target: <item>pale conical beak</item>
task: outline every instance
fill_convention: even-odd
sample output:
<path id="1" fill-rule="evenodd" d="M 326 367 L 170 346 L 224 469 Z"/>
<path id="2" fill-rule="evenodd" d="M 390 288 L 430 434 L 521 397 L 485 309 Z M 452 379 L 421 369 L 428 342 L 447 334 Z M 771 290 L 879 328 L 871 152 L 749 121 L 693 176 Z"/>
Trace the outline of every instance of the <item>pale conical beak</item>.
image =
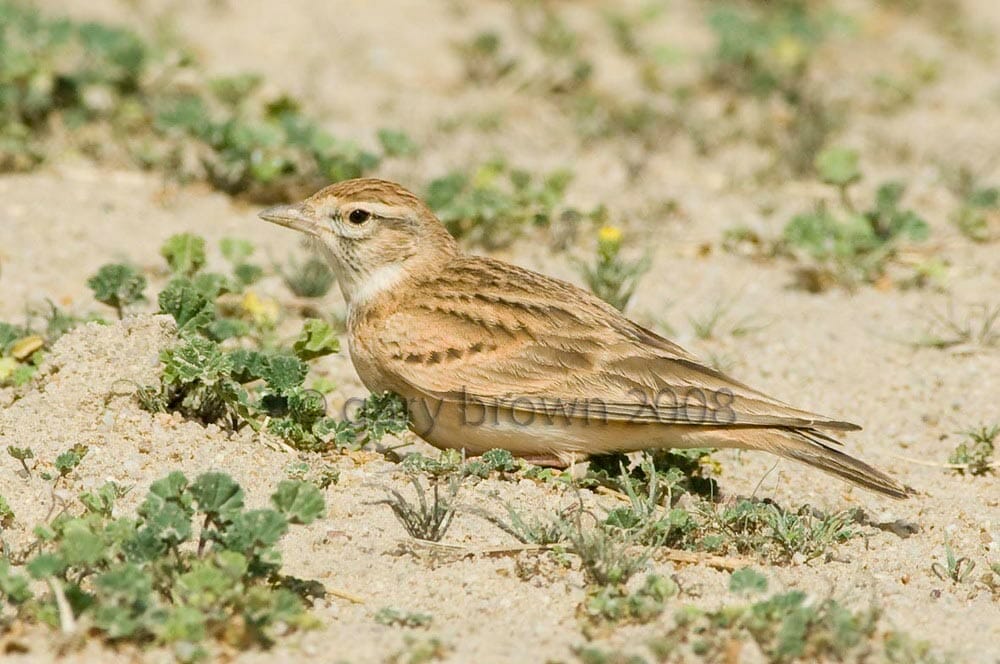
<path id="1" fill-rule="evenodd" d="M 279 205 L 268 208 L 258 213 L 259 218 L 269 222 L 273 223 L 306 233 L 316 235 L 318 230 L 313 220 L 307 215 L 303 209 L 302 204 L 293 204 L 289 205 Z"/>

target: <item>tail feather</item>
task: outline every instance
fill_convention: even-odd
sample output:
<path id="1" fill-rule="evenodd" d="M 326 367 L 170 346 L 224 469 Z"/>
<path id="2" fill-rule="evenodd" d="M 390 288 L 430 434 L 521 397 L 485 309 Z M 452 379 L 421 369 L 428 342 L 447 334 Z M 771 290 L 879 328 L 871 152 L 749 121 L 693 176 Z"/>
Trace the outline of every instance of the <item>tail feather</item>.
<path id="1" fill-rule="evenodd" d="M 805 463 L 865 488 L 878 492 L 896 499 L 905 499 L 914 494 L 914 490 L 900 483 L 876 468 L 830 445 L 831 443 L 840 444 L 826 436 L 810 429 L 784 429 L 780 444 L 770 447 L 774 452 L 784 457 Z"/>

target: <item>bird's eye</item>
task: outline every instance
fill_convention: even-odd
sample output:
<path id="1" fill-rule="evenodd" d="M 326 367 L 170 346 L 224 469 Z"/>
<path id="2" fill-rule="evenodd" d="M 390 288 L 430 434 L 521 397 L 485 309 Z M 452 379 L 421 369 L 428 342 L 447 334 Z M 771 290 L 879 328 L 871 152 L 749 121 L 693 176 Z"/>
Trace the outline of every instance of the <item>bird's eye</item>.
<path id="1" fill-rule="evenodd" d="M 362 224 L 369 220 L 372 214 L 366 210 L 360 209 L 354 209 L 349 214 L 348 218 L 351 223 L 356 224 Z"/>

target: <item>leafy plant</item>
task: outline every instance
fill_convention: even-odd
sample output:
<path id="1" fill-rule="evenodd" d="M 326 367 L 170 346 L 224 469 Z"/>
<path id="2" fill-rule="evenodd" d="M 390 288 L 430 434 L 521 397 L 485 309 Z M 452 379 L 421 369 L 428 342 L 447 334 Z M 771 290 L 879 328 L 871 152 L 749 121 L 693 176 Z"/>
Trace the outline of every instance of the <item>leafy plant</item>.
<path id="1" fill-rule="evenodd" d="M 31 471 L 27 464 L 27 460 L 35 458 L 35 452 L 29 447 L 24 448 L 13 446 L 8 446 L 7 451 L 8 455 L 19 462 L 27 477 L 31 477 Z"/>
<path id="2" fill-rule="evenodd" d="M 369 503 L 373 505 L 388 505 L 410 536 L 418 539 L 435 542 L 440 541 L 449 529 L 457 508 L 455 500 L 459 490 L 459 481 L 453 477 L 447 482 L 447 494 L 440 493 L 439 482 L 431 482 L 430 497 L 415 475 L 409 474 L 408 479 L 415 491 L 417 503 L 409 502 L 398 490 L 388 489 L 388 497 Z"/>
<path id="3" fill-rule="evenodd" d="M 432 616 L 423 613 L 406 611 L 392 607 L 384 607 L 376 612 L 374 616 L 375 621 L 382 625 L 393 626 L 398 626 L 410 628 L 419 628 L 429 626 L 433 620 Z"/>
<path id="4" fill-rule="evenodd" d="M 890 661 L 930 661 L 925 644 L 911 644 L 908 635 L 882 628 L 880 610 L 875 606 L 853 612 L 833 599 L 814 599 L 799 591 L 788 591 L 741 605 L 727 605 L 708 611 L 688 606 L 675 615 L 675 626 L 647 644 L 659 661 L 672 661 L 691 658 L 710 661 L 722 660 L 739 642 L 750 642 L 756 645 L 766 661 L 779 663 L 797 661 L 860 661 L 870 659 Z M 760 583 L 760 576 L 737 572 L 741 579 L 731 579 L 730 588 L 743 593 L 760 594 L 766 591 L 766 582 Z M 905 650 L 920 652 L 921 658 L 902 659 Z"/>
<path id="5" fill-rule="evenodd" d="M 599 297 L 617 309 L 624 310 L 631 299 L 639 279 L 649 268 L 649 257 L 633 261 L 627 261 L 621 256 L 622 242 L 622 233 L 617 227 L 605 226 L 598 231 L 597 254 L 593 265 L 580 264 L 579 268 L 590 290 Z"/>
<path id="6" fill-rule="evenodd" d="M 668 578 L 653 574 L 648 574 L 642 586 L 632 592 L 620 585 L 590 587 L 581 609 L 585 618 L 593 623 L 646 623 L 658 617 L 666 607 L 666 601 L 677 594 L 679 590 L 676 584 Z"/>
<path id="7" fill-rule="evenodd" d="M 545 176 L 539 183 L 526 171 L 511 168 L 502 160 L 493 160 L 477 168 L 471 176 L 457 170 L 432 181 L 427 188 L 426 201 L 454 236 L 491 249 L 507 246 L 529 226 L 547 226 L 562 209 L 562 200 L 572 175 L 565 171 L 558 171 Z"/>
<path id="8" fill-rule="evenodd" d="M 11 385 L 18 386 L 26 384 L 34 375 L 43 358 L 43 351 L 51 340 L 47 340 L 45 336 L 33 332 L 29 327 L 21 326 L 0 322 L 0 387 Z"/>
<path id="9" fill-rule="evenodd" d="M 335 280 L 334 275 L 324 260 L 314 256 L 310 256 L 305 260 L 300 262 L 295 260 L 290 261 L 288 268 L 278 268 L 284 282 L 293 293 L 301 297 L 318 298 L 325 296 L 329 291 Z"/>
<path id="10" fill-rule="evenodd" d="M 6 92 L 0 99 L 0 170 L 28 170 L 44 160 L 50 151 L 47 140 L 52 126 L 67 126 L 74 129 L 65 136 L 94 156 L 129 160 L 140 167 L 157 169 L 177 179 L 204 181 L 223 191 L 262 201 L 291 200 L 330 182 L 360 175 L 376 167 L 382 156 L 332 135 L 287 95 L 263 92 L 261 78 L 247 73 L 212 80 L 202 72 L 194 55 L 158 42 L 147 42 L 129 30 L 97 23 L 47 17 L 31 7 L 9 0 L 0 1 L 0 85 Z M 385 149 L 397 155 L 412 152 L 403 135 L 389 131 L 381 136 Z"/>
<path id="11" fill-rule="evenodd" d="M 108 264 L 99 268 L 98 272 L 87 281 L 88 285 L 93 292 L 96 300 L 115 309 L 119 319 L 123 317 L 123 312 L 130 306 L 144 300 L 143 292 L 147 286 L 145 277 L 128 264 Z"/>
<path id="12" fill-rule="evenodd" d="M 813 160 L 837 124 L 837 116 L 817 87 L 810 83 L 810 74 L 814 67 L 816 53 L 840 19 L 822 3 L 799 0 L 782 0 L 778 2 L 745 4 L 722 3 L 708 13 L 708 23 L 716 38 L 715 52 L 709 66 L 710 77 L 717 84 L 741 94 L 750 94 L 762 100 L 780 99 L 790 111 L 790 120 L 770 125 L 785 128 L 779 139 L 784 159 L 795 173 L 804 174 L 813 168 Z"/>
<path id="13" fill-rule="evenodd" d="M 1000 188 L 992 186 L 985 186 L 977 182 L 971 170 L 965 168 L 959 169 L 953 189 L 960 199 L 959 207 L 952 216 L 952 221 L 963 235 L 971 240 L 981 243 L 989 242 L 1000 236 Z"/>
<path id="14" fill-rule="evenodd" d="M 85 510 L 78 516 L 63 514 L 38 529 L 39 550 L 24 567 L 32 579 L 47 583 L 50 592 L 37 595 L 6 558 L 0 561 L 0 596 L 15 609 L 17 619 L 34 619 L 72 633 L 81 619 L 86 621 L 93 633 L 110 642 L 157 643 L 172 646 L 181 660 L 205 658 L 209 641 L 220 641 L 237 648 L 268 647 L 282 631 L 315 625 L 300 594 L 288 589 L 288 580 L 280 574 L 281 556 L 277 546 L 291 524 L 312 522 L 325 511 L 322 497 L 312 484 L 284 481 L 272 497 L 274 508 L 245 509 L 243 489 L 224 473 L 205 473 L 191 482 L 179 471 L 154 482 L 134 517 L 113 517 L 114 499 L 122 492 L 111 482 L 92 493 L 79 496 Z"/>
<path id="15" fill-rule="evenodd" d="M 897 182 L 884 183 L 878 188 L 873 206 L 864 211 L 857 211 L 848 193 L 849 186 L 860 178 L 855 152 L 829 149 L 818 157 L 817 164 L 823 182 L 836 187 L 840 193 L 841 209 L 835 212 L 824 202 L 820 202 L 813 211 L 798 214 L 784 227 L 783 239 L 792 250 L 802 252 L 814 261 L 815 265 L 802 271 L 804 283 L 810 290 L 821 290 L 830 280 L 850 287 L 859 282 L 874 282 L 885 275 L 888 264 L 896 257 L 900 245 L 906 241 L 917 242 L 925 240 L 929 234 L 929 226 L 918 214 L 900 206 L 906 186 Z"/>
<path id="16" fill-rule="evenodd" d="M 1000 435 L 1000 424 L 989 427 L 983 426 L 965 433 L 966 440 L 958 445 L 949 457 L 948 462 L 952 465 L 955 472 L 963 475 L 967 473 L 974 476 L 980 476 L 993 473 L 996 465 L 993 459 L 995 448 L 995 441 Z"/>
<path id="17" fill-rule="evenodd" d="M 949 580 L 955 584 L 964 583 L 971 575 L 976 565 L 976 562 L 965 556 L 957 557 L 950 544 L 945 543 L 945 562 L 943 565 L 939 562 L 932 563 L 931 570 L 937 577 L 943 580 Z"/>
<path id="18" fill-rule="evenodd" d="M 459 54 L 464 67 L 466 78 L 473 83 L 482 84 L 493 84 L 511 73 L 517 65 L 517 59 L 505 53 L 502 36 L 495 31 L 487 30 L 476 33 L 469 39 L 460 42 L 455 45 L 456 50 Z"/>

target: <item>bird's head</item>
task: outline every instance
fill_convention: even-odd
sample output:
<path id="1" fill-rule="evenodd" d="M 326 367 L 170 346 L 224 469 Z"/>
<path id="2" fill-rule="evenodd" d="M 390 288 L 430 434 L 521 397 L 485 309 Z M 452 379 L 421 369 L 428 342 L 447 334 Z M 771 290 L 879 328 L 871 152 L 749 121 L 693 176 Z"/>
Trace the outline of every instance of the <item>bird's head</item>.
<path id="1" fill-rule="evenodd" d="M 259 213 L 261 219 L 303 232 L 316 241 L 329 262 L 349 304 L 360 304 L 393 287 L 407 277 L 442 265 L 457 252 L 456 243 L 441 223 L 420 199 L 399 185 L 379 179 L 354 179 L 340 182 L 322 189 L 300 203 L 271 207 Z"/>

